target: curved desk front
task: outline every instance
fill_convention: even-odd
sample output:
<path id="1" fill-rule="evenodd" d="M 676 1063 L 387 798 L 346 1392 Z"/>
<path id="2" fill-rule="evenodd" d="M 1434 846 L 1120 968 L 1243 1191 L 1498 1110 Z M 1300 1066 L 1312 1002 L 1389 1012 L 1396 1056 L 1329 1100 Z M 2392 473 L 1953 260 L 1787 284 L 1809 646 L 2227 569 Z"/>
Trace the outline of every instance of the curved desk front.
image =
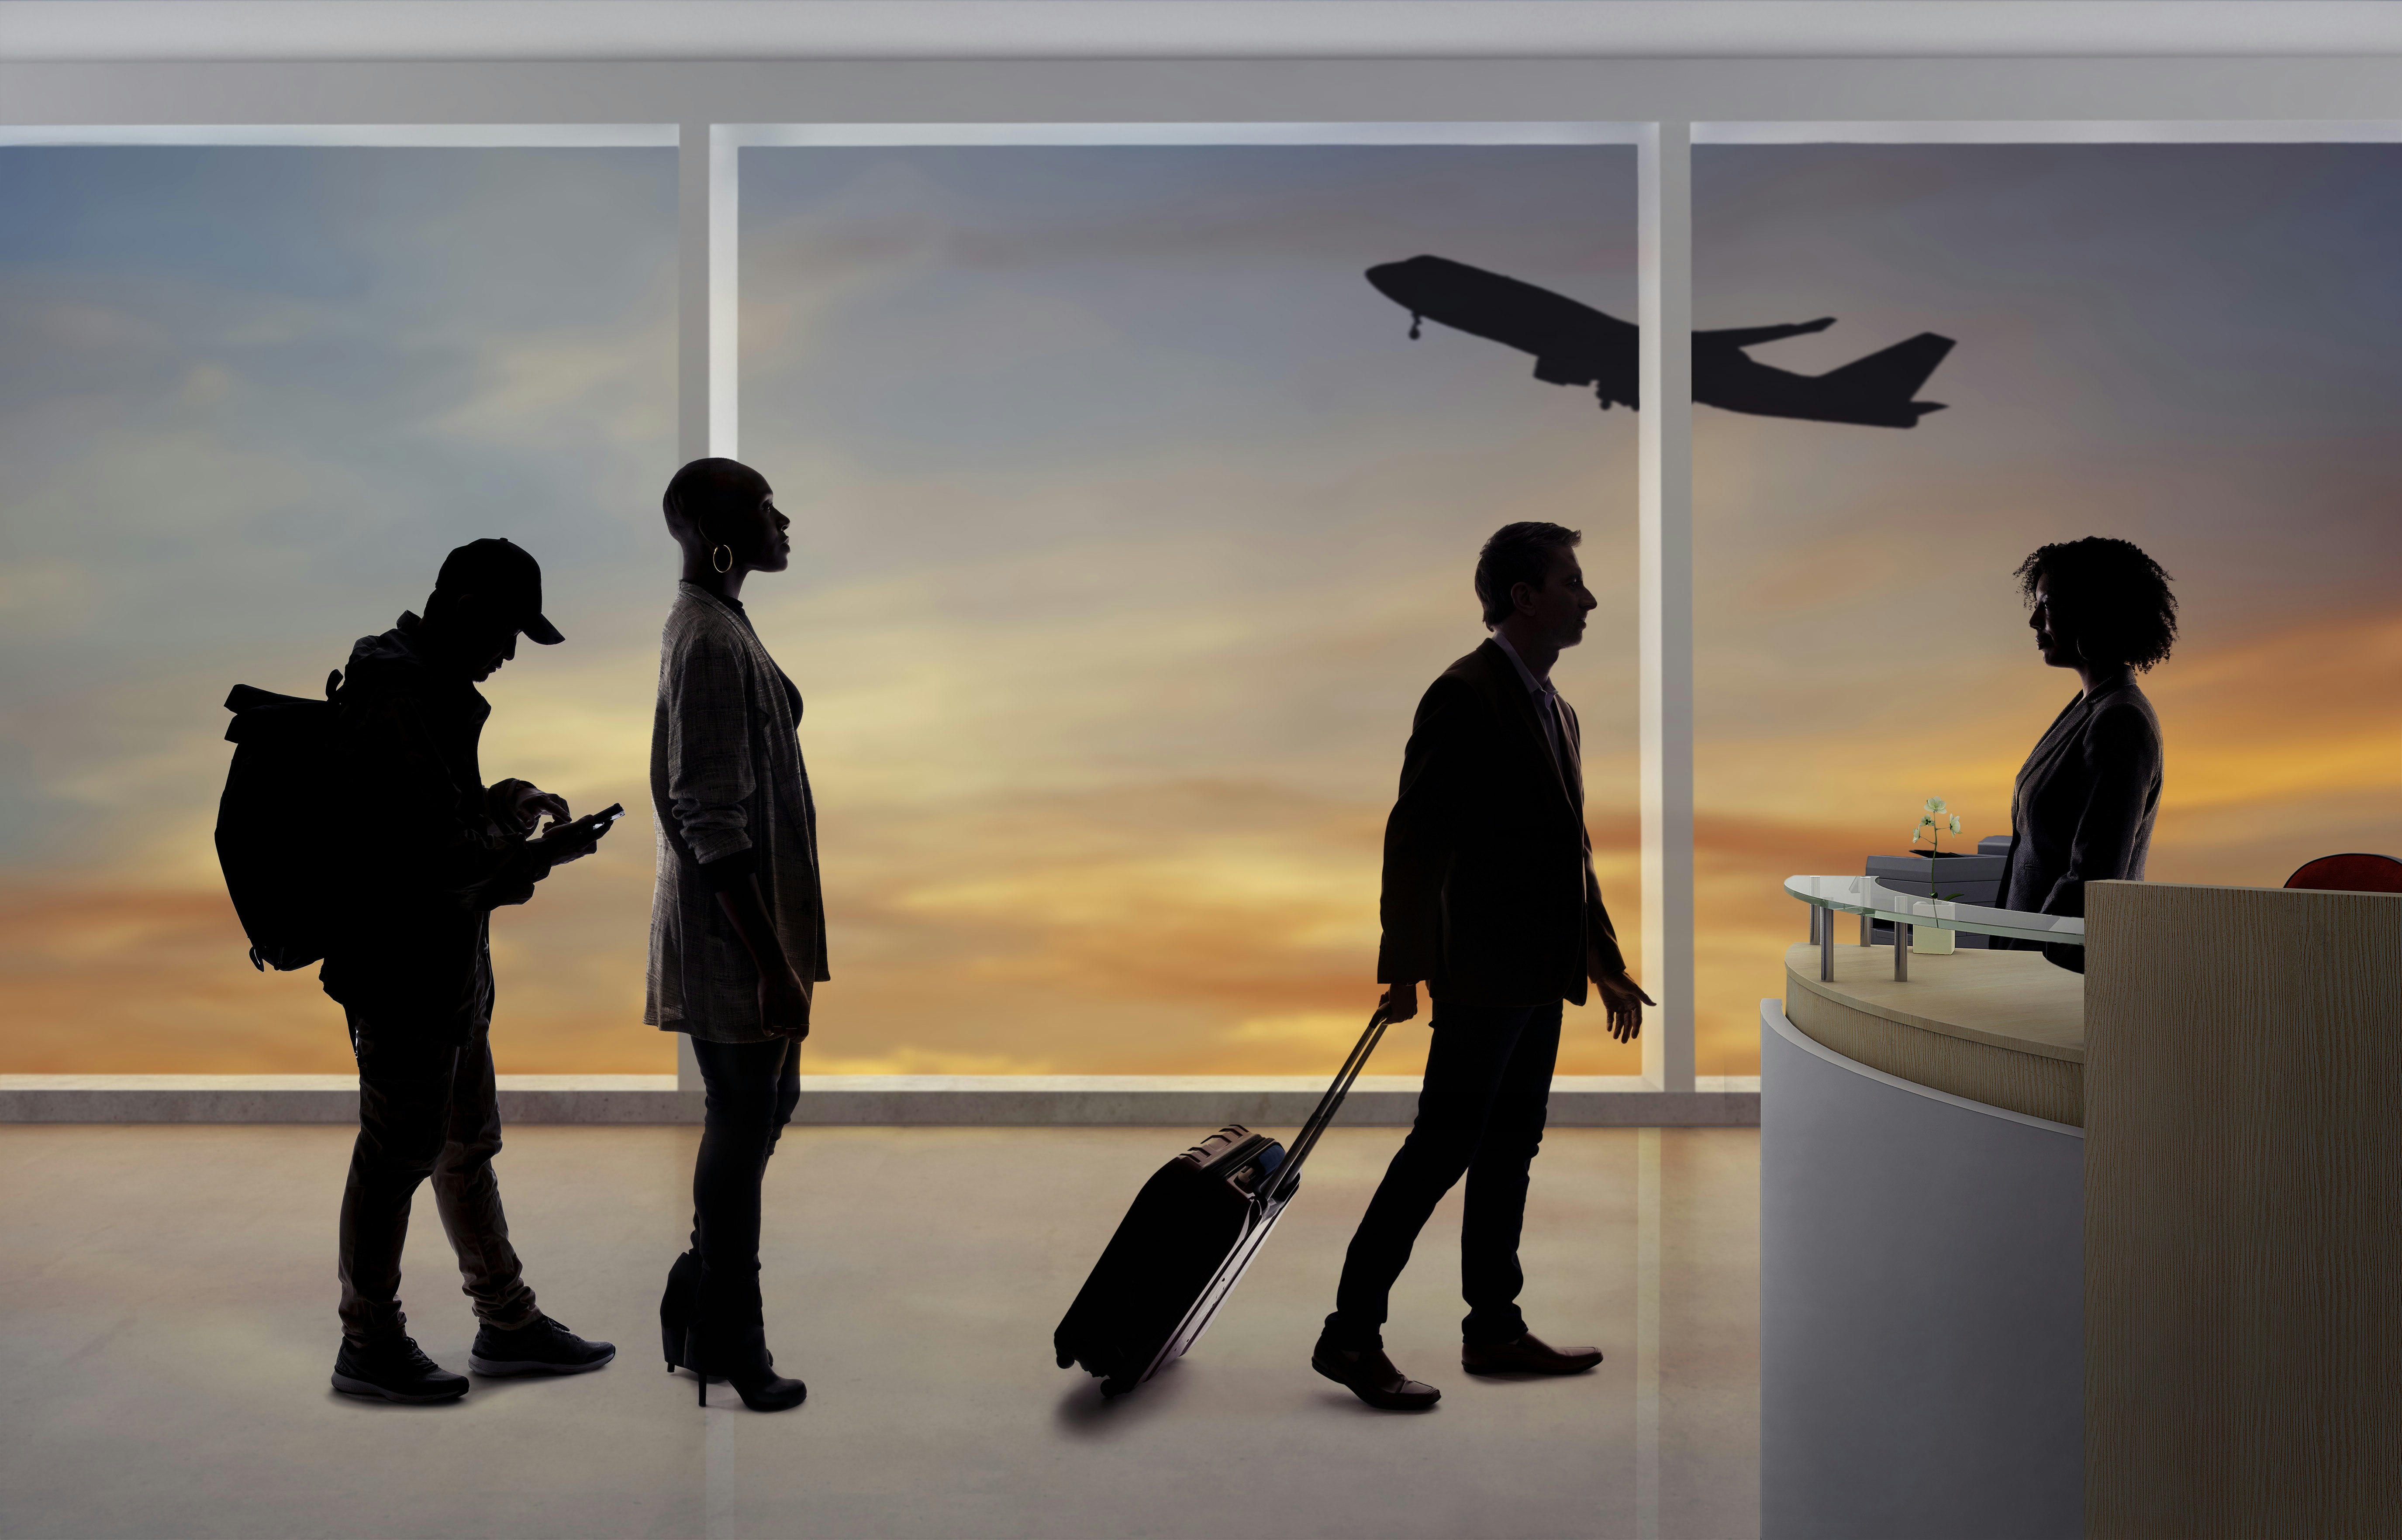
<path id="1" fill-rule="evenodd" d="M 1907 957 L 1905 981 L 1887 949 L 1810 943 L 1788 951 L 1785 1000 L 1762 1000 L 1762 1533 L 1766 1540 L 2076 1536 L 2081 1531 L 2084 980 L 2031 952 L 1970 950 Z"/>

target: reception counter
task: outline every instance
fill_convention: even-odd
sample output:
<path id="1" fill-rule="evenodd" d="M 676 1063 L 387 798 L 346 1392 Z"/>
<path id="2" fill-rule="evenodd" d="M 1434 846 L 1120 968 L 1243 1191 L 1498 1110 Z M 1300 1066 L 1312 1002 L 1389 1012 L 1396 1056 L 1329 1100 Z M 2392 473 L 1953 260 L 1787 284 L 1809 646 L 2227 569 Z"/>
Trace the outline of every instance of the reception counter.
<path id="1" fill-rule="evenodd" d="M 1762 1000 L 1762 1535 L 1834 1537 L 2090 1536 L 2093 1540 L 2395 1534 L 2402 1503 L 2402 895 L 2108 882 L 2088 886 L 2086 916 L 2074 919 L 1935 904 L 1850 877 L 1792 877 L 1787 890 L 1816 909 L 1813 943 L 1788 951 L 1785 999 Z M 2081 977 L 2031 952 L 1967 950 L 1943 956 L 1838 944 L 1836 914 L 1970 930 L 2087 949 Z"/>
<path id="2" fill-rule="evenodd" d="M 1762 1001 L 1762 1533 L 1766 1540 L 2076 1536 L 2080 1531 L 2084 981 L 2031 952 L 1970 950 L 1911 957 L 1902 982 L 1885 947 L 1801 945 L 1788 953 L 1786 999 Z"/>

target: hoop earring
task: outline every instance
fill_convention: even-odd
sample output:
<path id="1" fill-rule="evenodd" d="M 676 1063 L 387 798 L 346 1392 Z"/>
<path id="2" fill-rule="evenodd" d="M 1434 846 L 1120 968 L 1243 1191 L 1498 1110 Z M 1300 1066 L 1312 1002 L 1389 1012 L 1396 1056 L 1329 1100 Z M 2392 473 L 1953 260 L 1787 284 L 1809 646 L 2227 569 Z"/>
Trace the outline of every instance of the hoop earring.
<path id="1" fill-rule="evenodd" d="M 729 546 L 721 544 L 712 548 L 711 556 L 713 569 L 722 575 L 729 572 L 733 564 L 733 554 Z"/>

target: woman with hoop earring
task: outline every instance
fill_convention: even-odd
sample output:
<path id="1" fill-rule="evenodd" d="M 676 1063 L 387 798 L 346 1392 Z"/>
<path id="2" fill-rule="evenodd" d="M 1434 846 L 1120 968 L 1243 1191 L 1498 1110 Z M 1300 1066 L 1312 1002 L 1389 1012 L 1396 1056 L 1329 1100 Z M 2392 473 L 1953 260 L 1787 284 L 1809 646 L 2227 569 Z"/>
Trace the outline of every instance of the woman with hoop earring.
<path id="1" fill-rule="evenodd" d="M 660 836 L 650 942 L 645 1023 L 690 1037 L 705 1084 L 705 1123 L 694 1174 L 695 1221 L 691 1250 L 675 1260 L 660 1307 L 664 1357 L 697 1375 L 703 1406 L 711 1379 L 729 1380 L 752 1410 L 787 1409 L 806 1397 L 802 1382 L 775 1375 L 765 1340 L 758 1253 L 764 1170 L 797 1102 L 800 1045 L 808 1033 L 813 983 L 828 977 L 813 803 L 796 736 L 802 698 L 760 640 L 739 595 L 749 573 L 784 571 L 790 560 L 789 523 L 762 475 L 730 459 L 700 459 L 683 467 L 662 499 L 669 529 L 683 550 L 681 582 L 664 630 L 651 760 L 652 796 Z"/>

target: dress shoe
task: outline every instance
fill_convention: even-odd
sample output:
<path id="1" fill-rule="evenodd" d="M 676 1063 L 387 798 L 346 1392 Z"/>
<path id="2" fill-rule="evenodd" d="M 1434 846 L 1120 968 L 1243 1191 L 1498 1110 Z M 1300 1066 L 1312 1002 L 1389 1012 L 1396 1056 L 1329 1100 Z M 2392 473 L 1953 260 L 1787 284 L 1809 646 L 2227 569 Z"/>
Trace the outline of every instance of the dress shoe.
<path id="1" fill-rule="evenodd" d="M 480 1327 L 469 1353 L 471 1369 L 490 1377 L 537 1373 L 573 1374 L 600 1369 L 614 1359 L 615 1348 L 610 1342 L 583 1340 L 548 1315 L 538 1315 L 534 1322 L 521 1327 L 503 1331 L 486 1324 Z"/>
<path id="2" fill-rule="evenodd" d="M 1519 1373 L 1560 1375 L 1581 1373 L 1602 1362 L 1603 1354 L 1599 1348 L 1581 1346 L 1555 1350 L 1529 1332 L 1511 1341 L 1498 1344 L 1466 1344 L 1462 1351 L 1462 1369 L 1480 1374 Z"/>
<path id="3" fill-rule="evenodd" d="M 1367 1405 L 1382 1410 L 1423 1410 L 1432 1408 L 1442 1397 L 1439 1388 L 1405 1378 L 1380 1348 L 1353 1353 L 1333 1347 L 1321 1340 L 1312 1354 L 1311 1365 L 1318 1373 L 1345 1386 Z"/>
<path id="4" fill-rule="evenodd" d="M 334 1389 L 349 1395 L 379 1397 L 403 1404 L 424 1404 L 454 1401 L 466 1395 L 471 1385 L 466 1377 L 442 1369 L 422 1353 L 411 1338 L 396 1333 L 356 1344 L 346 1339 L 339 1350 L 331 1381 Z"/>

